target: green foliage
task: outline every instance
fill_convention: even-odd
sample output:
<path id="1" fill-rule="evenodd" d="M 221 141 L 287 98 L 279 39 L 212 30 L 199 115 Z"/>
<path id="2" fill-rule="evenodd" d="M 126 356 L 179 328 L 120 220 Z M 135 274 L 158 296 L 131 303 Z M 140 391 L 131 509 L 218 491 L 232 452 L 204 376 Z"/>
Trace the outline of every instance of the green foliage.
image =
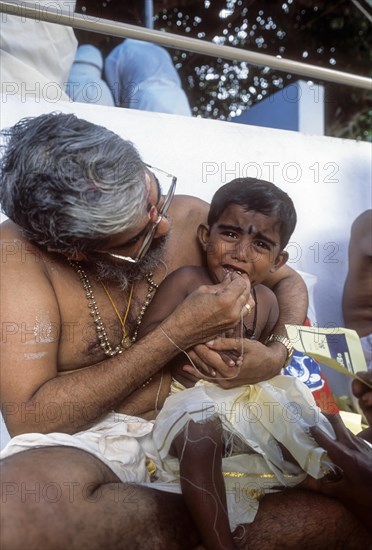
<path id="1" fill-rule="evenodd" d="M 214 0 L 183 2 L 187 6 L 161 10 L 156 16 L 155 28 L 165 31 L 268 54 L 370 77 L 370 62 L 372 34 L 370 10 L 367 1 L 359 0 L 360 10 L 352 0 L 343 0 L 336 2 L 301 0 L 270 1 Z M 265 67 L 259 67 L 177 50 L 170 50 L 183 82 L 195 115 L 210 118 L 230 120 L 248 108 L 299 77 Z M 372 140 L 371 123 L 372 106 L 370 96 L 367 91 L 349 87 L 324 83 L 326 92 L 326 134 L 355 139 Z"/>

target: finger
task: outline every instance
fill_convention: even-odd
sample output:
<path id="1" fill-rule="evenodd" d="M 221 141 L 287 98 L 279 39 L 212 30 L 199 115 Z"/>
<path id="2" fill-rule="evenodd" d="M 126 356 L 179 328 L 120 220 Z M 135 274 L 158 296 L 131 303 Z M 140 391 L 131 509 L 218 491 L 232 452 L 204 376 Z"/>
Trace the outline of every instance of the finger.
<path id="1" fill-rule="evenodd" d="M 190 350 L 191 357 L 195 360 L 196 365 L 207 372 L 211 373 L 215 373 L 216 369 L 220 366 L 224 364 L 221 360 L 221 356 L 220 352 L 210 349 L 202 343 L 198 345 L 194 346 L 192 350 Z M 230 357 L 229 365 L 233 366 L 235 364 L 233 358 L 234 357 Z"/>
<path id="2" fill-rule="evenodd" d="M 360 397 L 364 394 L 370 392 L 372 393 L 371 389 L 372 381 L 372 371 L 362 371 L 356 373 L 358 379 L 353 380 L 352 385 L 352 389 L 355 397 Z M 363 384 L 362 380 L 366 380 L 367 384 Z"/>
<path id="3" fill-rule="evenodd" d="M 362 379 L 369 383 L 368 384 L 372 385 L 372 371 L 364 371 L 360 372 L 357 372 L 358 379 L 354 379 L 352 383 L 352 390 L 355 396 L 358 398 L 365 394 L 370 392 L 372 397 L 372 392 L 370 387 L 366 384 L 363 384 Z"/>
<path id="4" fill-rule="evenodd" d="M 216 338 L 206 343 L 207 347 L 216 351 L 233 351 L 239 353 L 241 352 L 242 342 L 241 338 L 232 338 L 216 337 Z"/>
<path id="5" fill-rule="evenodd" d="M 326 417 L 331 424 L 335 432 L 336 438 L 339 441 L 348 445 L 353 445 L 353 439 L 350 431 L 346 427 L 339 414 L 325 414 Z"/>
<path id="6" fill-rule="evenodd" d="M 333 439 L 326 434 L 317 426 L 310 427 L 311 434 L 315 440 L 321 447 L 325 449 L 328 455 L 333 462 L 343 470 L 347 471 L 354 465 L 353 455 L 357 449 L 351 448 L 347 445 L 344 444 L 339 441 Z"/>
<path id="7" fill-rule="evenodd" d="M 249 279 L 247 280 L 240 276 L 236 276 L 238 277 L 234 277 L 230 278 L 229 286 L 234 289 L 240 290 L 241 294 L 246 302 L 248 302 L 251 292 L 251 287 Z"/>
<path id="8" fill-rule="evenodd" d="M 247 302 L 244 304 L 242 312 L 243 317 L 250 316 L 253 311 L 256 305 L 253 297 L 252 294 L 250 294 Z"/>
<path id="9" fill-rule="evenodd" d="M 237 355 L 233 357 L 231 356 L 232 352 L 227 353 L 225 352 L 220 352 L 220 356 L 223 360 L 226 365 L 231 368 L 235 367 L 239 358 L 239 356 Z"/>
<path id="10" fill-rule="evenodd" d="M 199 287 L 199 291 L 203 293 L 217 295 L 224 291 L 229 285 L 229 280 L 225 277 L 222 282 L 212 285 L 202 285 Z"/>
<path id="11" fill-rule="evenodd" d="M 182 368 L 183 371 L 199 379 L 203 379 L 205 378 L 204 376 L 195 366 L 191 365 L 184 365 Z"/>
<path id="12" fill-rule="evenodd" d="M 199 353 L 198 354 L 191 350 L 188 353 L 191 365 L 190 366 L 194 369 L 192 373 L 198 372 L 200 377 L 206 377 L 210 378 L 215 376 L 216 374 L 214 367 L 204 361 L 201 357 Z"/>

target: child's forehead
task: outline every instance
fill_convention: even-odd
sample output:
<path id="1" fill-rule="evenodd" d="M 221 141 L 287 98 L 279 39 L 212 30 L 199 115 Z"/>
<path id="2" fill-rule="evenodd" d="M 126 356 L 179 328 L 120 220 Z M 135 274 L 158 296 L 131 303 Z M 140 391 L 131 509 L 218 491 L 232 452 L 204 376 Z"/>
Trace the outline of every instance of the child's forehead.
<path id="1" fill-rule="evenodd" d="M 229 203 L 223 210 L 215 223 L 219 223 L 230 218 L 235 218 L 241 222 L 239 223 L 247 223 L 251 220 L 261 218 L 266 220 L 268 224 L 277 225 L 279 221 L 277 214 L 273 212 L 268 212 L 264 213 L 258 210 L 251 209 L 247 206 L 243 206 L 237 203 Z"/>

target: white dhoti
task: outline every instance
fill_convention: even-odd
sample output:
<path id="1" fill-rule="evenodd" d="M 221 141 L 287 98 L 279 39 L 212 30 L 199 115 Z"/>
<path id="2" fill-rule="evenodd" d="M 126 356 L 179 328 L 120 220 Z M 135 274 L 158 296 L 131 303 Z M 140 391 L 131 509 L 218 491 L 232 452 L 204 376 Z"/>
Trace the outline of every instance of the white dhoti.
<path id="1" fill-rule="evenodd" d="M 226 453 L 222 460 L 230 524 L 232 530 L 240 523 L 252 522 L 257 512 L 259 499 L 266 493 L 285 487 L 294 486 L 304 480 L 307 474 L 319 479 L 332 469 L 332 464 L 325 452 L 309 434 L 309 427 L 318 424 L 333 438 L 333 428 L 317 407 L 311 392 L 297 378 L 278 376 L 268 381 L 226 390 L 212 383 L 200 381 L 195 386 L 173 394 L 166 401 L 155 422 L 153 438 L 159 453 L 164 474 L 159 470 L 159 482 L 165 474 L 172 480 L 167 484 L 179 484 L 179 461 L 168 453 L 176 435 L 186 428 L 189 421 L 204 422 L 212 418 L 220 418 L 223 428 Z M 287 461 L 284 457 L 281 446 L 289 451 L 297 463 Z"/>
<path id="2" fill-rule="evenodd" d="M 202 422 L 214 417 L 220 418 L 224 429 L 226 453 L 222 460 L 222 466 L 225 483 L 231 529 L 242 523 L 252 522 L 256 514 L 260 498 L 266 493 L 299 484 L 309 474 L 316 478 L 321 477 L 333 467 L 325 453 L 308 434 L 308 427 L 315 424 L 323 426 L 324 430 L 334 437 L 333 429 L 316 405 L 310 391 L 297 379 L 287 376 L 278 376 L 268 382 L 226 390 L 212 383 L 199 381 L 195 387 L 179 391 L 168 398 L 156 421 L 147 421 L 140 418 L 112 412 L 90 429 L 71 435 L 63 433 L 40 434 L 35 432 L 14 437 L 0 454 L 0 459 L 28 449 L 52 446 L 70 446 L 86 451 L 97 457 L 113 471 L 122 482 L 140 484 L 164 491 L 181 493 L 178 460 L 168 454 L 173 438 L 186 427 L 189 421 Z M 288 449 L 299 465 L 285 460 L 279 443 Z"/>
<path id="3" fill-rule="evenodd" d="M 149 448 L 149 455 L 151 456 L 153 422 L 144 420 L 140 418 L 112 412 L 92 428 L 72 435 L 57 432 L 48 434 L 34 433 L 22 434 L 13 438 L 7 445 L 0 454 L 0 458 L 5 458 L 19 452 L 34 448 L 52 446 L 68 446 L 77 448 L 90 453 L 98 458 L 110 468 L 119 478 L 122 482 L 133 483 L 144 483 L 150 480 L 146 463 L 147 459 L 146 448 Z"/>

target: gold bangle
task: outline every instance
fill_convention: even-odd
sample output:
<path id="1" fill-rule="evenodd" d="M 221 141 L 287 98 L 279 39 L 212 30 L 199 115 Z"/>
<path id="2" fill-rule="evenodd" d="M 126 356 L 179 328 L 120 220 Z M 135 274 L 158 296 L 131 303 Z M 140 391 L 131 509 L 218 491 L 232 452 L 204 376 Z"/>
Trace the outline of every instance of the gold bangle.
<path id="1" fill-rule="evenodd" d="M 268 345 L 274 342 L 278 342 L 284 345 L 287 351 L 287 357 L 284 364 L 282 368 L 283 368 L 287 367 L 289 363 L 290 363 L 295 350 L 289 339 L 283 336 L 276 334 L 272 334 L 265 340 L 265 345 Z"/>

